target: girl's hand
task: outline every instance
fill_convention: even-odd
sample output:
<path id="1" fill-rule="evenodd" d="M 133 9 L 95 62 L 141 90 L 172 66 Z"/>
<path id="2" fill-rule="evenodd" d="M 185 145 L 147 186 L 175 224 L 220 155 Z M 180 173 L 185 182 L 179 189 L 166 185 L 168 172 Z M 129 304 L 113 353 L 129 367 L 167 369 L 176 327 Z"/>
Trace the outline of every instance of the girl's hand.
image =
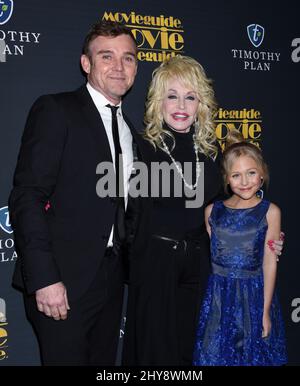
<path id="1" fill-rule="evenodd" d="M 262 338 L 268 338 L 269 334 L 270 336 L 271 328 L 271 320 L 269 314 L 270 313 L 264 313 L 263 316 L 263 325 Z"/>

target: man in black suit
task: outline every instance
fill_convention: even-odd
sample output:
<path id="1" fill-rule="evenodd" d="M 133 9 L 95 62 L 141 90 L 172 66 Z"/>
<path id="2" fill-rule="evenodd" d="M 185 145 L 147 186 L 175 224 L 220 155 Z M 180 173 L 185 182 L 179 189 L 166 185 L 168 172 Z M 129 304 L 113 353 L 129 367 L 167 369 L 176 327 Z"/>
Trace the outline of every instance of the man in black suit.
<path id="1" fill-rule="evenodd" d="M 122 111 L 121 98 L 132 86 L 137 70 L 136 43 L 129 29 L 115 22 L 97 22 L 85 38 L 81 62 L 82 68 L 87 75 L 87 84 L 75 91 L 40 97 L 34 104 L 28 116 L 14 178 L 14 187 L 10 196 L 10 212 L 19 256 L 12 283 L 23 290 L 26 313 L 36 332 L 40 346 L 43 365 L 114 365 L 118 342 L 123 292 L 123 276 L 120 249 L 121 236 L 117 234 L 125 217 L 120 214 L 126 205 L 126 181 L 130 174 L 133 157 L 132 147 L 135 131 Z M 119 147 L 122 154 L 125 198 L 99 197 L 96 192 L 97 179 L 96 168 L 99 163 L 110 161 L 116 166 L 116 144 L 113 131 L 113 119 L 117 120 L 119 135 Z"/>

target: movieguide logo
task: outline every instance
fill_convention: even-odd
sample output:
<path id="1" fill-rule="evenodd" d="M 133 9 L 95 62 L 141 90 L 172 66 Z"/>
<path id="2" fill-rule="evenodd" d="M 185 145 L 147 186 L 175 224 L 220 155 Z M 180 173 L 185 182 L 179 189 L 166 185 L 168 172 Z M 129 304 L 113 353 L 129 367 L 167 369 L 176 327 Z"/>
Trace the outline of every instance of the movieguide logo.
<path id="1" fill-rule="evenodd" d="M 250 142 L 259 147 L 260 147 L 261 136 L 262 132 L 262 115 L 260 111 L 253 108 L 232 109 L 228 109 L 220 108 L 217 113 L 214 120 L 216 125 L 216 135 L 222 149 L 224 149 L 227 136 L 228 132 L 232 130 L 238 130 L 243 136 L 246 140 Z"/>
<path id="2" fill-rule="evenodd" d="M 181 20 L 172 16 L 165 17 L 164 15 L 155 16 L 149 15 L 141 15 L 134 12 L 128 13 L 114 12 L 105 12 L 101 20 L 107 20 L 120 22 L 126 24 L 127 27 L 130 28 L 136 40 L 138 48 L 138 52 L 137 56 L 139 61 L 157 62 L 161 62 L 168 58 L 184 53 L 184 39 L 183 34 L 184 32 L 182 22 Z"/>

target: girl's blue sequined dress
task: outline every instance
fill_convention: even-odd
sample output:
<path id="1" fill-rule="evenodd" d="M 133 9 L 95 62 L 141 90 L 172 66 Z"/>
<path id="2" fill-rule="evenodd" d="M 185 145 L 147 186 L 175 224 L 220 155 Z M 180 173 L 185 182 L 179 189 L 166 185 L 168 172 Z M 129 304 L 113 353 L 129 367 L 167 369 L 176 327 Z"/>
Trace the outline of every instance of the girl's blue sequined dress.
<path id="1" fill-rule="evenodd" d="M 248 366 L 263 366 L 282 365 L 287 362 L 283 322 L 276 294 L 274 294 L 271 309 L 271 317 L 272 327 L 270 337 L 262 339 L 262 325 L 264 294 L 264 288 L 262 265 L 263 261 L 265 237 L 267 228 L 266 216 L 270 203 L 263 199 L 259 204 L 254 207 L 245 209 L 234 209 L 226 207 L 222 201 L 218 201 L 214 204 L 209 221 L 211 228 L 211 247 L 212 273 L 209 279 L 206 295 L 200 313 L 200 317 L 197 331 L 193 365 Z"/>

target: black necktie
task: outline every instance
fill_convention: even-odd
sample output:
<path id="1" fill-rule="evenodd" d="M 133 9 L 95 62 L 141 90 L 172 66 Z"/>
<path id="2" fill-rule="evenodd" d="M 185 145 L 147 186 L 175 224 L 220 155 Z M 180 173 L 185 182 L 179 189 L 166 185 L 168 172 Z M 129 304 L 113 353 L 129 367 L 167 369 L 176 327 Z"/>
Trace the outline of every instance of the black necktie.
<path id="1" fill-rule="evenodd" d="M 115 160 L 116 182 L 116 194 L 117 204 L 116 216 L 114 226 L 114 232 L 113 241 L 114 247 L 120 247 L 125 238 L 125 216 L 124 193 L 123 166 L 122 157 L 122 150 L 120 144 L 117 114 L 118 107 L 109 104 L 105 106 L 111 109 L 112 117 L 112 132 L 114 144 L 115 152 Z"/>
<path id="2" fill-rule="evenodd" d="M 122 155 L 122 150 L 120 145 L 119 132 L 118 126 L 117 113 L 118 108 L 117 106 L 109 105 L 109 104 L 105 106 L 111 108 L 112 118 L 112 132 L 114 144 L 115 152 L 115 160 L 116 182 L 116 197 L 120 197 L 118 198 L 124 197 L 123 190 L 124 192 L 123 178 Z"/>

